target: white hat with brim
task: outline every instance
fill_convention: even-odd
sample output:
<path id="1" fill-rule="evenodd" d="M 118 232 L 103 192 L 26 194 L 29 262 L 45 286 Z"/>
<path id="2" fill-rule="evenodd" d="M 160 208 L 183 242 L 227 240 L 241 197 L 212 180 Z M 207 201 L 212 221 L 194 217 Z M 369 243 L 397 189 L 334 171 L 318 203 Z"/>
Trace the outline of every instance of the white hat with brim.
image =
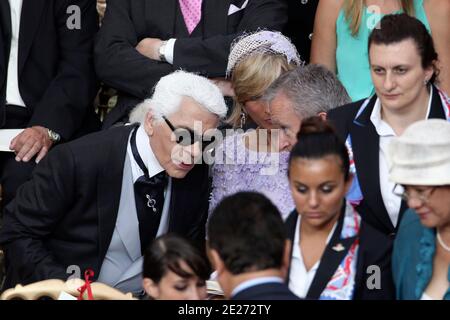
<path id="1" fill-rule="evenodd" d="M 450 185 L 450 122 L 439 119 L 431 119 L 417 122 L 407 128 L 401 137 L 394 138 L 389 146 L 390 178 L 393 182 L 404 185 L 435 186 L 446 185 Z"/>

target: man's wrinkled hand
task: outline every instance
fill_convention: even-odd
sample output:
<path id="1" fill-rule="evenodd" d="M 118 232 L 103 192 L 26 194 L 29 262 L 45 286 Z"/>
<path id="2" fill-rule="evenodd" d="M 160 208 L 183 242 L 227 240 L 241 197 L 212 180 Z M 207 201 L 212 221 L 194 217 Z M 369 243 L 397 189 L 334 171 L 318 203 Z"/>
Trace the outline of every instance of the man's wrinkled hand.
<path id="1" fill-rule="evenodd" d="M 156 38 L 145 38 L 140 41 L 136 47 L 136 50 L 143 55 L 153 60 L 160 61 L 159 53 L 159 49 L 162 44 L 163 40 Z"/>
<path id="2" fill-rule="evenodd" d="M 52 146 L 53 142 L 48 135 L 48 130 L 41 126 L 34 126 L 24 130 L 12 140 L 10 145 L 10 149 L 14 151 L 16 155 L 15 160 L 19 162 L 21 161 L 26 162 L 30 161 L 37 154 L 36 163 L 39 163 L 44 157 Z"/>

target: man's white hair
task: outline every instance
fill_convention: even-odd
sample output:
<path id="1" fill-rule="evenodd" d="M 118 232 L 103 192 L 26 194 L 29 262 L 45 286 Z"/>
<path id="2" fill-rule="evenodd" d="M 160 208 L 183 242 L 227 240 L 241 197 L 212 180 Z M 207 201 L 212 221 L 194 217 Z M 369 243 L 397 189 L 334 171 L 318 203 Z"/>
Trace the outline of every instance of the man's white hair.
<path id="1" fill-rule="evenodd" d="M 130 122 L 133 123 L 137 122 L 144 123 L 147 113 L 151 110 L 153 113 L 154 119 L 158 121 L 162 120 L 162 116 L 168 116 L 178 111 L 180 107 L 183 97 L 190 97 L 208 111 L 216 115 L 220 118 L 224 118 L 227 112 L 227 108 L 222 94 L 219 88 L 205 77 L 183 71 L 176 71 L 166 76 L 162 77 L 155 87 L 153 95 L 150 99 L 145 100 L 134 108 L 130 114 Z"/>

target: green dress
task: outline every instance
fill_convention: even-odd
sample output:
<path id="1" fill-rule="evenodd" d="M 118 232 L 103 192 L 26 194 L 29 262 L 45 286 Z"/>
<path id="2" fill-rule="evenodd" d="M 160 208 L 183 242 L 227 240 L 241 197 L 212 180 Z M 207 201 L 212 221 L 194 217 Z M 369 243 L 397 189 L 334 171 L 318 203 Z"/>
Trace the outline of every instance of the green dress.
<path id="1" fill-rule="evenodd" d="M 370 71 L 368 53 L 368 38 L 371 32 L 384 15 L 371 12 L 365 7 L 360 28 L 358 34 L 353 38 L 343 10 L 340 11 L 336 24 L 337 47 L 336 52 L 336 56 L 337 74 L 339 79 L 343 84 L 353 101 L 357 101 L 371 96 L 374 92 Z M 431 34 L 430 26 L 423 6 L 423 0 L 414 0 L 415 15 L 426 27 Z M 394 13 L 400 13 L 403 11 L 398 11 Z"/>

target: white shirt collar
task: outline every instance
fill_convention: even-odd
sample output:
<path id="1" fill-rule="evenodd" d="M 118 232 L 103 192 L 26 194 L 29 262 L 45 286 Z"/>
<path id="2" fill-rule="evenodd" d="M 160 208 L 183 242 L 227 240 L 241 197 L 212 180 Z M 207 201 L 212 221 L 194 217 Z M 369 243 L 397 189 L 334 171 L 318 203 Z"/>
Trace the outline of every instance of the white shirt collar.
<path id="1" fill-rule="evenodd" d="M 371 114 L 370 119 L 374 126 L 377 132 L 380 137 L 395 136 L 396 136 L 395 132 L 394 131 L 388 123 L 384 121 L 381 117 L 381 102 L 379 98 L 377 98 L 373 109 Z M 430 95 L 427 109 L 426 118 L 426 119 L 429 118 L 429 115 L 431 111 L 431 107 L 433 95 L 433 91 L 431 88 L 430 93 Z"/>
<path id="2" fill-rule="evenodd" d="M 283 283 L 283 279 L 279 277 L 273 276 L 269 276 L 271 277 L 261 277 L 253 279 L 248 280 L 241 283 L 237 286 L 236 286 L 232 292 L 231 296 L 234 296 L 240 292 L 248 288 L 258 285 L 268 283 Z"/>
<path id="3" fill-rule="evenodd" d="M 139 154 L 147 168 L 149 173 L 149 177 L 152 177 L 165 170 L 158 161 L 150 145 L 150 139 L 142 125 L 138 127 L 136 135 L 136 143 Z M 144 174 L 139 166 L 134 159 L 133 155 L 131 151 L 130 142 L 127 150 L 132 160 L 132 165 L 133 181 L 137 180 L 138 178 Z"/>
<path id="4" fill-rule="evenodd" d="M 299 238 L 300 240 L 300 233 L 301 217 L 299 214 L 298 218 L 295 232 L 295 236 L 293 244 L 293 254 L 292 252 L 293 257 L 299 259 L 303 265 L 303 259 L 300 247 L 300 243 Z M 328 236 L 326 240 L 326 241 L 327 246 L 336 228 L 338 222 L 336 221 Z M 320 260 L 309 270 L 315 272 L 318 268 L 320 263 Z"/>
<path id="5" fill-rule="evenodd" d="M 298 216 L 295 233 L 294 244 L 294 245 L 298 247 L 299 244 L 300 234 L 301 215 L 298 215 Z M 327 245 L 328 244 L 336 228 L 338 221 L 336 221 L 328 236 L 326 240 Z"/>
<path id="6" fill-rule="evenodd" d="M 321 260 L 320 258 L 307 272 L 306 267 L 305 267 L 301 250 L 299 243 L 300 235 L 301 216 L 299 215 L 297 221 L 295 233 L 295 237 L 293 243 L 291 266 L 289 278 L 289 288 L 298 296 L 303 298 L 306 297 L 308 291 L 315 277 L 317 271 L 319 267 Z M 336 222 L 330 232 L 326 240 L 327 246 L 331 238 L 335 231 L 338 222 Z"/>

